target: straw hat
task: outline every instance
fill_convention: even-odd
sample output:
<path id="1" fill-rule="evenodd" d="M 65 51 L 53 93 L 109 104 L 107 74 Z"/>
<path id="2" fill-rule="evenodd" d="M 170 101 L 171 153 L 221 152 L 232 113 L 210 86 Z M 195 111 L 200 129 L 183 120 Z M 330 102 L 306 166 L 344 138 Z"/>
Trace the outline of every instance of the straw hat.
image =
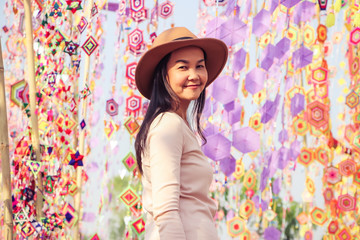
<path id="1" fill-rule="evenodd" d="M 190 46 L 195 46 L 201 48 L 206 54 L 206 58 L 205 62 L 208 73 L 208 81 L 206 85 L 207 86 L 212 83 L 221 72 L 227 62 L 228 52 L 227 45 L 219 39 L 211 38 L 198 38 L 185 27 L 174 27 L 163 32 L 155 39 L 151 48 L 142 56 L 137 65 L 135 76 L 136 85 L 141 94 L 145 97 L 149 99 L 151 98 L 154 72 L 156 67 L 163 57 L 164 57 L 169 53 L 180 48 Z"/>

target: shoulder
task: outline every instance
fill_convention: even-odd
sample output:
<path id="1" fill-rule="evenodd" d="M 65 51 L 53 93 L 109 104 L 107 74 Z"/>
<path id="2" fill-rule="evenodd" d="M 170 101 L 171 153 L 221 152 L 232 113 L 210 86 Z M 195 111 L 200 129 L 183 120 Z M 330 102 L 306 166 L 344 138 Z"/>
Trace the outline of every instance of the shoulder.
<path id="1" fill-rule="evenodd" d="M 170 131 L 173 129 L 179 129 L 183 127 L 182 125 L 183 123 L 181 117 L 175 113 L 171 112 L 165 112 L 160 114 L 154 119 L 154 120 L 151 125 L 151 128 L 149 129 L 164 129 L 168 131 Z"/>
<path id="2" fill-rule="evenodd" d="M 174 113 L 169 112 L 165 112 L 160 114 L 155 118 L 150 127 L 148 137 L 148 141 L 149 141 L 155 144 L 164 144 L 168 146 L 180 146 L 183 141 L 183 124 L 181 117 Z"/>

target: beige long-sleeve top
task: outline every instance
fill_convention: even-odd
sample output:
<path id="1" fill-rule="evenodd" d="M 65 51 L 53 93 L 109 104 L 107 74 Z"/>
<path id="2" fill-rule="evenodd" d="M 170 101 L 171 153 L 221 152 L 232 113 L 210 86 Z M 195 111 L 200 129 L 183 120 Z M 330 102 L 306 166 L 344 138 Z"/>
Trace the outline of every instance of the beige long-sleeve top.
<path id="1" fill-rule="evenodd" d="M 143 208 L 147 211 L 147 215 L 145 229 L 145 240 L 219 240 L 213 218 L 216 211 L 216 204 L 209 196 L 209 188 L 212 181 L 213 171 L 211 166 L 202 151 L 195 135 L 180 116 L 175 113 L 167 112 L 158 116 L 153 122 L 148 133 L 147 144 L 142 160 L 143 175 L 142 179 L 143 189 Z"/>

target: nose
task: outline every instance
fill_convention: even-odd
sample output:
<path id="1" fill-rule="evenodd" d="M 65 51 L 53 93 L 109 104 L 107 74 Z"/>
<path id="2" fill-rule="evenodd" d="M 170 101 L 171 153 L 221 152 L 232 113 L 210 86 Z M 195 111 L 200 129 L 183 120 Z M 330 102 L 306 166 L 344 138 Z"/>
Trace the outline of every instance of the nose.
<path id="1" fill-rule="evenodd" d="M 189 70 L 189 74 L 188 79 L 191 80 L 197 80 L 199 79 L 199 75 L 195 69 L 190 68 Z"/>

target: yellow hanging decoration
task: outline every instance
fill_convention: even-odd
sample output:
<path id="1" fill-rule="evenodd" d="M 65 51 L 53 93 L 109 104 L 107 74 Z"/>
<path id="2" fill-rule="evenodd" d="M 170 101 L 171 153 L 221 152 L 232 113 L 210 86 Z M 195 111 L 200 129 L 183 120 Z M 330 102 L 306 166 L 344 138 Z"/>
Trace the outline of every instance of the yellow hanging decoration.
<path id="1" fill-rule="evenodd" d="M 360 25 L 360 12 L 356 12 L 355 15 L 353 23 L 354 28 L 355 27 L 359 27 Z"/>
<path id="2" fill-rule="evenodd" d="M 334 9 L 336 13 L 340 11 L 341 10 L 342 0 L 336 0 L 335 2 Z"/>
<path id="3" fill-rule="evenodd" d="M 335 24 L 335 14 L 332 12 L 331 12 L 327 14 L 326 23 L 325 22 L 326 27 L 329 27 L 327 28 L 334 26 Z"/>

